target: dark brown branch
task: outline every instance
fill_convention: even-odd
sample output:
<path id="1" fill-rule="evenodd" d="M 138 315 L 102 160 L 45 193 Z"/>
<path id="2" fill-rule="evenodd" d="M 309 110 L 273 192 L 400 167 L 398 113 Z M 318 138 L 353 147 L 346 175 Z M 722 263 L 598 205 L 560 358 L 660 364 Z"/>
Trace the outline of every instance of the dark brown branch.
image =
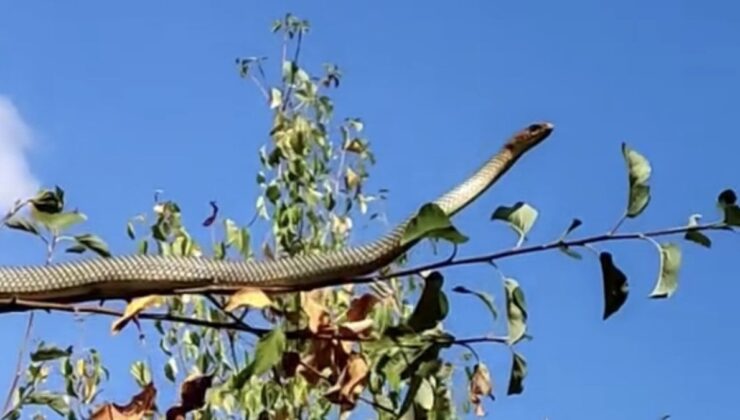
<path id="1" fill-rule="evenodd" d="M 69 304 L 37 301 L 32 301 L 0 299 L 0 306 L 9 312 L 13 311 L 40 310 L 66 312 L 72 313 L 93 314 L 117 317 L 124 316 L 123 312 L 99 306 L 81 305 L 73 305 Z M 227 323 L 180 316 L 169 314 L 143 313 L 136 316 L 140 319 L 147 319 L 182 323 L 191 325 L 215 328 L 236 330 L 261 335 L 269 332 L 269 330 L 251 327 L 242 323 Z"/>
<path id="2" fill-rule="evenodd" d="M 170 314 L 148 313 L 142 313 L 136 316 L 140 319 L 155 320 L 205 327 L 246 332 L 258 336 L 262 336 L 270 332 L 270 328 L 262 328 L 252 327 L 243 322 L 225 322 L 211 321 L 197 318 L 185 317 Z M 122 317 L 124 312 L 97 306 L 63 304 L 32 301 L 16 301 L 14 304 L 24 309 L 51 310 L 63 312 L 94 314 L 115 317 Z M 286 331 L 286 338 L 294 340 L 331 340 L 361 342 L 370 342 L 377 341 L 378 337 L 361 336 L 354 334 L 346 334 L 329 332 L 323 333 L 315 333 L 307 329 Z M 507 343 L 507 337 L 489 336 L 460 339 L 452 337 L 429 337 L 429 340 L 442 344 L 459 345 L 466 345 L 478 343 Z"/>

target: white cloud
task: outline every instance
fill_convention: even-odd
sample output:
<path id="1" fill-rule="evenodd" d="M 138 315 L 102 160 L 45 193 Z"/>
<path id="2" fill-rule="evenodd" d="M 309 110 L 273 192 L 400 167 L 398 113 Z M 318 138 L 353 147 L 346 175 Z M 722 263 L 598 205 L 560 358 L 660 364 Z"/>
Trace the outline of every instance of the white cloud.
<path id="1" fill-rule="evenodd" d="M 36 192 L 39 184 L 31 172 L 26 157 L 26 151 L 31 146 L 32 140 L 31 130 L 23 120 L 17 109 L 8 98 L 0 96 L 0 213 L 4 213 L 17 199 L 27 197 Z"/>

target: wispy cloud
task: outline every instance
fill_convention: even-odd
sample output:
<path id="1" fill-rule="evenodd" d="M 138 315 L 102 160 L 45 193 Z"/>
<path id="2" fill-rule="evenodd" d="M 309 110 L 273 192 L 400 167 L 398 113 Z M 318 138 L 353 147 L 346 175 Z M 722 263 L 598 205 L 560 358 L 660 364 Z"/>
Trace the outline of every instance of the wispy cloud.
<path id="1" fill-rule="evenodd" d="M 0 213 L 4 213 L 13 202 L 20 198 L 25 198 L 36 192 L 39 184 L 31 172 L 26 156 L 26 153 L 32 142 L 32 135 L 31 131 L 12 102 L 6 97 L 0 96 Z"/>

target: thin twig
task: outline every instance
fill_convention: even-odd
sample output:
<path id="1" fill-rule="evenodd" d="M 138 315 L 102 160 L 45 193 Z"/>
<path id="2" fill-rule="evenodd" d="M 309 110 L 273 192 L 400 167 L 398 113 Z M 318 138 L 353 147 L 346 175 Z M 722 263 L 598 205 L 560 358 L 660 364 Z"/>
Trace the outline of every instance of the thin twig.
<path id="1" fill-rule="evenodd" d="M 461 339 L 456 339 L 451 341 L 450 344 L 456 345 L 467 346 L 474 344 L 481 343 L 487 343 L 508 344 L 508 337 L 490 336 L 485 336 L 483 337 L 477 337 Z"/>
<path id="2" fill-rule="evenodd" d="M 249 325 L 244 322 L 243 319 L 237 316 L 231 312 L 227 310 L 218 300 L 214 295 L 210 294 L 205 294 L 206 298 L 215 306 L 225 315 L 229 318 L 236 324 L 248 329 Z"/>
<path id="3" fill-rule="evenodd" d="M 281 105 L 281 111 L 284 112 L 286 111 L 289 103 L 290 97 L 292 94 L 294 81 L 291 80 L 286 89 L 283 96 L 283 102 Z M 296 48 L 294 52 L 293 62 L 294 66 L 298 64 L 299 57 L 301 49 L 302 39 L 302 31 L 298 31 L 296 43 Z M 286 51 L 284 51 L 284 56 L 283 63 L 284 63 L 287 55 Z M 287 42 L 286 44 L 285 44 L 287 49 Z"/>
<path id="4" fill-rule="evenodd" d="M 18 385 L 20 378 L 23 364 L 23 360 L 29 340 L 34 320 L 34 314 L 32 311 L 29 315 L 23 341 L 19 350 L 17 363 L 14 377 L 9 388 L 8 394 L 3 409 L 3 413 L 8 413 L 11 409 L 12 397 L 14 392 Z"/>
<path id="5" fill-rule="evenodd" d="M 270 95 L 265 87 L 255 76 L 250 74 L 250 78 L 260 91 L 268 103 L 271 100 Z"/>
<path id="6" fill-rule="evenodd" d="M 29 203 L 30 203 L 30 199 L 26 199 L 28 200 L 21 200 L 17 201 L 13 207 L 4 215 L 2 219 L 0 219 L 0 224 L 1 222 L 4 226 L 4 223 L 12 218 L 16 214 L 24 207 Z M 2 228 L 2 225 L 0 225 L 0 228 Z"/>
<path id="7" fill-rule="evenodd" d="M 74 313 L 81 313 L 120 317 L 124 315 L 123 311 L 118 311 L 98 306 L 79 305 L 74 305 L 50 302 L 4 299 L 0 299 L 0 306 L 2 310 L 7 312 L 29 310 L 39 310 L 54 311 Z M 237 330 L 262 335 L 270 331 L 269 330 L 251 327 L 243 324 L 227 323 L 180 316 L 167 314 L 144 313 L 137 315 L 137 318 L 175 322 L 192 325 Z"/>
<path id="8" fill-rule="evenodd" d="M 514 256 L 539 252 L 565 247 L 571 247 L 584 246 L 595 243 L 612 241 L 641 239 L 679 234 L 694 231 L 729 230 L 728 226 L 721 222 L 716 222 L 692 227 L 686 226 L 651 231 L 644 233 L 603 234 L 566 241 L 558 240 L 549 243 L 511 249 L 494 253 L 451 260 L 447 259 L 437 262 L 419 266 L 373 277 L 364 277 L 356 280 L 360 282 L 366 282 L 376 280 L 386 280 L 391 278 L 417 274 L 423 271 L 461 265 L 466 265 L 491 262 L 497 260 Z"/>

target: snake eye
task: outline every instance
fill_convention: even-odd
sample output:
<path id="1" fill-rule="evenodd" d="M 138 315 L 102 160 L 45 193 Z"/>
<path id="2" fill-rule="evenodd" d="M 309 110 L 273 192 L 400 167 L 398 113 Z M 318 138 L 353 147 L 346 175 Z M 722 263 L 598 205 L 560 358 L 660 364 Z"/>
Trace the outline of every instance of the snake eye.
<path id="1" fill-rule="evenodd" d="M 533 133 L 538 131 L 542 129 L 542 125 L 540 124 L 532 124 L 526 129 L 531 133 Z"/>

